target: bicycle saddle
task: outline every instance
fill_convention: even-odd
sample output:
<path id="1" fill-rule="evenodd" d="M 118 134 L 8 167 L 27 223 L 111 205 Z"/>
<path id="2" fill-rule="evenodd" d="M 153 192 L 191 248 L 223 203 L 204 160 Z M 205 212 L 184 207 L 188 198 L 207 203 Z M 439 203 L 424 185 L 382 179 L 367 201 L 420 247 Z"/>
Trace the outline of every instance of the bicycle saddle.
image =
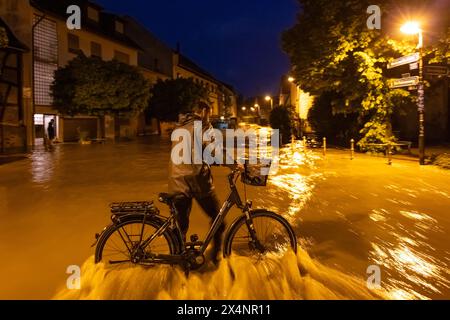
<path id="1" fill-rule="evenodd" d="M 183 197 L 185 196 L 181 193 L 171 193 L 173 194 L 165 193 L 160 193 L 159 196 L 159 201 L 162 203 L 169 205 L 173 204 L 174 200 L 178 197 Z"/>

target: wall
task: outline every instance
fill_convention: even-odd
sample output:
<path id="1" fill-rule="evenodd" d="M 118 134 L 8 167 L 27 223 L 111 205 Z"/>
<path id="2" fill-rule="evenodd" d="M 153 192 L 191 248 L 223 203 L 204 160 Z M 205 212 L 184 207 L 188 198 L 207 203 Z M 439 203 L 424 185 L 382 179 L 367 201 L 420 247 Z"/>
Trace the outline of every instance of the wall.
<path id="1" fill-rule="evenodd" d="M 0 16 L 8 25 L 19 40 L 31 49 L 32 45 L 31 40 L 32 18 L 33 16 L 31 6 L 29 5 L 29 1 L 21 0 L 0 0 Z M 32 90 L 31 92 L 32 82 L 32 54 L 31 51 L 23 54 L 23 70 L 22 74 L 23 88 L 22 92 L 23 102 L 23 125 L 22 129 L 7 129 L 8 133 L 12 130 L 17 133 L 19 131 L 23 136 L 19 140 L 15 139 L 16 143 L 22 144 L 29 148 L 33 145 L 34 139 L 33 117 Z"/>

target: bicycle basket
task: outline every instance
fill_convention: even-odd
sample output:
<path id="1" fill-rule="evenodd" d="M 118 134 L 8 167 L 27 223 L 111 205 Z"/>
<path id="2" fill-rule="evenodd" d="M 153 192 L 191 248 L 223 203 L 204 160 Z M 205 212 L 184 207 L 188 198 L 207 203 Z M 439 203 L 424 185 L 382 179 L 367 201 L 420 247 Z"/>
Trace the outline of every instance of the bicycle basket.
<path id="1" fill-rule="evenodd" d="M 241 181 L 245 184 L 253 186 L 262 187 L 267 185 L 268 176 L 271 165 L 271 162 L 267 163 L 251 164 L 245 164 L 245 169 L 241 176 Z"/>

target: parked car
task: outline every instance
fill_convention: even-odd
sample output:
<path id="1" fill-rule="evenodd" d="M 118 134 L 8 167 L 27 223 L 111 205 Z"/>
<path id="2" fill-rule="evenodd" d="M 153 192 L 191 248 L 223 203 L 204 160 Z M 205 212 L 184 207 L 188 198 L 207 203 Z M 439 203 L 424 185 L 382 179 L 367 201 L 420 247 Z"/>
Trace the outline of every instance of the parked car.
<path id="1" fill-rule="evenodd" d="M 318 148 L 322 147 L 323 143 L 323 141 L 319 136 L 317 133 L 305 133 L 304 135 L 306 138 L 306 143 L 309 148 Z"/>

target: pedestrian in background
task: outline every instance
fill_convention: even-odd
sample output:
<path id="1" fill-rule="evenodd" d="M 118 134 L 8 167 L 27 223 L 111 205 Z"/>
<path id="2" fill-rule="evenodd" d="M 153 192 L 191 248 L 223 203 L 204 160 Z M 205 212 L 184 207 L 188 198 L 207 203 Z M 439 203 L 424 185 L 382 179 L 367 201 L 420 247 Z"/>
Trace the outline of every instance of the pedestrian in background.
<path id="1" fill-rule="evenodd" d="M 49 123 L 47 129 L 47 136 L 46 147 L 49 147 L 47 148 L 52 149 L 53 147 L 53 140 L 55 139 L 56 135 L 55 125 L 55 121 L 53 118 Z"/>

